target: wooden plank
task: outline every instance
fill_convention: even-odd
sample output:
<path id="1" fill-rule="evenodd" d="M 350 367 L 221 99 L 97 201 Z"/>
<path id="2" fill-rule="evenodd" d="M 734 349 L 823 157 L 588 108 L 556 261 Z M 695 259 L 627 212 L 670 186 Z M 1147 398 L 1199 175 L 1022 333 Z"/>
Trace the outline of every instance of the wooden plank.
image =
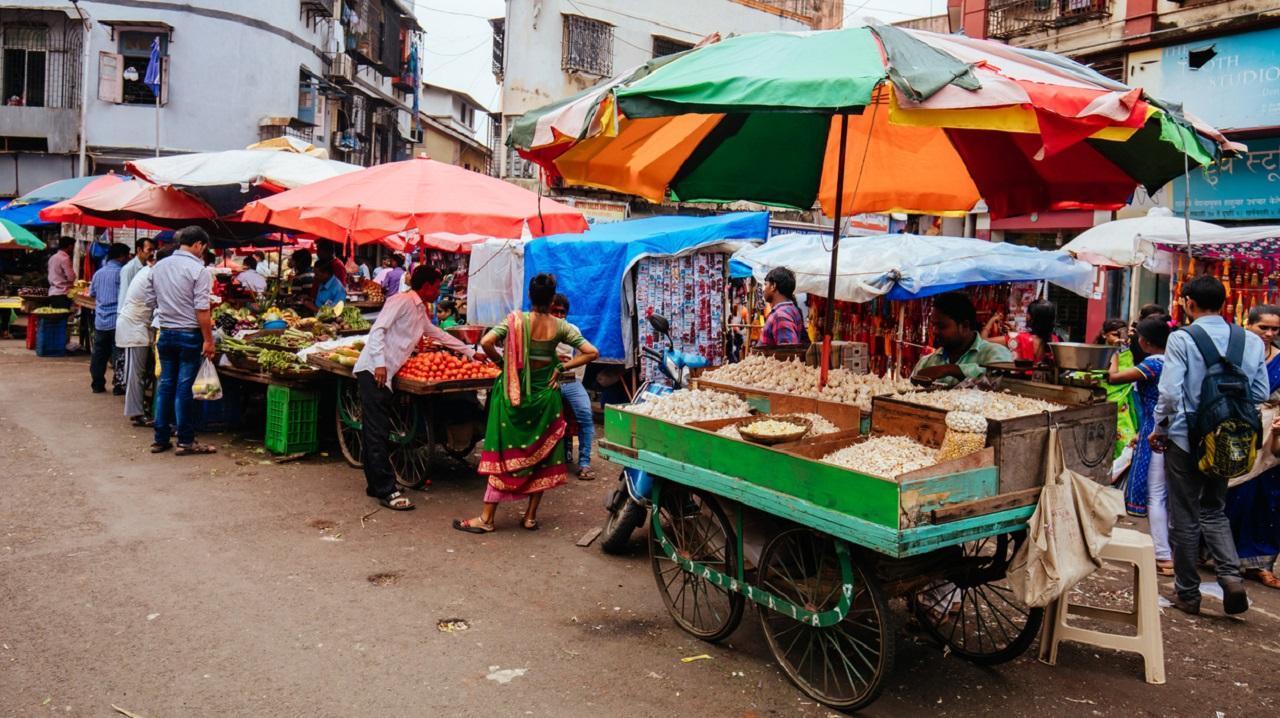
<path id="1" fill-rule="evenodd" d="M 1003 494 L 934 509 L 930 513 L 930 523 L 938 524 L 991 513 L 1002 510 L 1037 504 L 1043 488 L 1035 487 L 1015 492 Z"/>
<path id="2" fill-rule="evenodd" d="M 638 451 L 628 446 L 624 446 L 608 441 L 603 440 L 598 442 L 598 447 L 602 450 L 607 450 L 627 457 L 634 458 L 638 455 Z"/>
<path id="3" fill-rule="evenodd" d="M 581 547 L 589 547 L 594 541 L 603 531 L 603 527 L 594 527 L 577 540 L 576 546 Z"/>

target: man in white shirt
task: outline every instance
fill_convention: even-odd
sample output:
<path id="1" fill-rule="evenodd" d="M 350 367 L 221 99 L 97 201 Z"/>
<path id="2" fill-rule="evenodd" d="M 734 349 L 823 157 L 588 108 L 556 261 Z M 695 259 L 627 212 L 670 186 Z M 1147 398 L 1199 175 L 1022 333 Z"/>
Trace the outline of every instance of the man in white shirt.
<path id="1" fill-rule="evenodd" d="M 387 508 L 400 511 L 415 509 L 413 503 L 396 488 L 395 473 L 390 461 L 390 416 L 392 409 L 393 394 L 390 384 L 395 375 L 413 353 L 424 334 L 448 348 L 473 359 L 476 354 L 473 349 L 433 324 L 428 314 L 430 305 L 438 296 L 443 275 L 433 267 L 423 265 L 415 268 L 410 280 L 411 291 L 388 296 L 370 332 L 365 346 L 353 370 L 359 388 L 362 416 L 363 468 L 367 482 L 366 493 Z"/>
<path id="2" fill-rule="evenodd" d="M 252 256 L 247 256 L 243 262 L 244 270 L 235 276 L 235 281 L 246 290 L 254 294 L 261 294 L 265 292 L 267 287 L 267 280 L 257 271 L 258 263 L 257 259 Z"/>

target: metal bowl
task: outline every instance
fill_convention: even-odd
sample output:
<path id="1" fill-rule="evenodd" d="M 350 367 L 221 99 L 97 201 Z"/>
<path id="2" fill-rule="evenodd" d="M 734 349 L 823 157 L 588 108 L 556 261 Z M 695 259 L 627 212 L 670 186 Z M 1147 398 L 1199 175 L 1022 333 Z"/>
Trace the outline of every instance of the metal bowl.
<path id="1" fill-rule="evenodd" d="M 469 345 L 476 345 L 487 331 L 486 327 L 479 325 L 458 325 L 444 330 L 459 340 Z"/>
<path id="2" fill-rule="evenodd" d="M 1055 361 L 1059 369 L 1088 371 L 1095 370 L 1104 370 L 1108 368 L 1112 356 L 1119 351 L 1119 347 L 1103 345 L 1063 342 L 1050 344 Z"/>

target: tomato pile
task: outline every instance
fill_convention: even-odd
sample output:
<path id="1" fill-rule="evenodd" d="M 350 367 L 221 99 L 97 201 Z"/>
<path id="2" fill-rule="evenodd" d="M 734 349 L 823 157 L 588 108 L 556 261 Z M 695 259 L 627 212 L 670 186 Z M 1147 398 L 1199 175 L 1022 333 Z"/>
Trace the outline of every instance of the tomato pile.
<path id="1" fill-rule="evenodd" d="M 440 351 L 417 354 L 411 357 L 397 373 L 397 377 L 429 383 L 476 379 L 490 379 L 498 376 L 499 370 L 494 364 L 468 360 L 446 352 Z"/>

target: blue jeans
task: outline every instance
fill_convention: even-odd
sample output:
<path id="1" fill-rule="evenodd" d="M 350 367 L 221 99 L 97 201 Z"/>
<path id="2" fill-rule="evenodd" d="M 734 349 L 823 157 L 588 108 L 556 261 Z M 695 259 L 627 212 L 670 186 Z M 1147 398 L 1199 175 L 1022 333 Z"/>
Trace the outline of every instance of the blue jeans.
<path id="1" fill-rule="evenodd" d="M 579 450 L 578 467 L 588 467 L 591 462 L 591 446 L 594 430 L 593 417 L 589 395 L 580 381 L 562 382 L 560 388 L 562 395 L 569 405 L 579 426 Z M 571 445 L 566 438 L 566 457 L 571 458 Z"/>
<path id="2" fill-rule="evenodd" d="M 168 443 L 175 423 L 177 428 L 177 444 L 182 445 L 192 444 L 195 439 L 192 387 L 202 361 L 203 336 L 199 330 L 162 330 L 157 343 L 161 371 L 156 391 L 154 442 L 158 444 Z"/>

